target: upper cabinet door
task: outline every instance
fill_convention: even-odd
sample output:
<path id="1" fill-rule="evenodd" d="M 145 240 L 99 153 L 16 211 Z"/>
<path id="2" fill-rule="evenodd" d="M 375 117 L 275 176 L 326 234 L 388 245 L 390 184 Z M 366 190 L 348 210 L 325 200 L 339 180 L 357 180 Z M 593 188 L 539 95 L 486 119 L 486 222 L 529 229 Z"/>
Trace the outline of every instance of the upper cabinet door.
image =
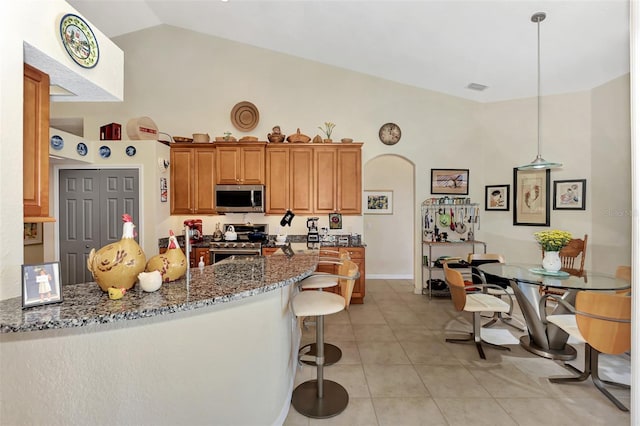
<path id="1" fill-rule="evenodd" d="M 31 221 L 36 221 L 36 218 L 49 218 L 49 212 L 49 89 L 49 76 L 42 72 L 24 63 L 23 141 L 23 197 L 24 217 Z"/>
<path id="2" fill-rule="evenodd" d="M 314 191 L 315 213 L 331 213 L 337 211 L 336 197 L 337 193 L 337 149 L 333 147 L 317 147 L 314 153 Z"/>
<path id="3" fill-rule="evenodd" d="M 232 146 L 225 146 L 220 143 L 216 143 L 217 159 L 217 173 L 216 184 L 265 184 L 265 143 L 253 145 L 237 146 L 244 143 L 236 143 Z"/>
<path id="4" fill-rule="evenodd" d="M 361 160 L 361 152 L 360 148 L 345 148 L 343 147 L 338 150 L 337 169 L 337 208 L 340 213 L 345 214 L 361 214 L 362 209 Z"/>

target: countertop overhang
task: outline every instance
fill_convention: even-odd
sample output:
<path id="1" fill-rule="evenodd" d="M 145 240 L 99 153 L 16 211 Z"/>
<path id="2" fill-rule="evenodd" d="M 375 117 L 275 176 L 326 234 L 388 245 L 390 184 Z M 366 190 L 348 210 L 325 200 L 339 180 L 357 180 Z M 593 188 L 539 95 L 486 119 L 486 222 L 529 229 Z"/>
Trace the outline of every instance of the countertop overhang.
<path id="1" fill-rule="evenodd" d="M 202 268 L 191 268 L 186 277 L 164 284 L 157 292 L 145 293 L 138 284 L 128 291 L 121 300 L 112 300 L 94 282 L 62 286 L 63 303 L 39 306 L 22 309 L 22 302 L 20 297 L 0 301 L 0 333 L 6 333 L 77 327 L 150 317 L 197 309 L 239 300 L 296 283 L 311 274 L 316 268 L 318 260 L 317 252 L 298 253 L 290 258 L 284 255 L 262 256 L 239 256 Z"/>

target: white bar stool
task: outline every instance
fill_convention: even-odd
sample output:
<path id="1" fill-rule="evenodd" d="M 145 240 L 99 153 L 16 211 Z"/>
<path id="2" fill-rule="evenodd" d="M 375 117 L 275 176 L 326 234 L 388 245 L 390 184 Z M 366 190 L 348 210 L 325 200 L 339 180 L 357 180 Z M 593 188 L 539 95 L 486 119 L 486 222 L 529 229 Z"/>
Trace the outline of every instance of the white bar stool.
<path id="1" fill-rule="evenodd" d="M 325 272 L 315 272 L 310 276 L 302 280 L 299 285 L 300 289 L 305 290 L 321 290 L 337 286 L 339 282 L 338 278 L 347 274 L 347 270 L 344 266 L 344 260 L 350 260 L 348 249 L 341 249 L 338 251 L 321 249 L 319 264 L 330 265 L 339 265 L 338 275 Z M 315 342 L 302 346 L 299 350 L 299 362 L 309 365 L 315 365 L 315 358 L 317 355 L 317 345 Z M 341 349 L 337 346 L 330 343 L 324 342 L 324 349 L 325 365 L 327 366 L 335 364 L 341 359 L 342 355 Z"/>
<path id="2" fill-rule="evenodd" d="M 330 292 L 314 291 L 302 291 L 295 296 L 292 301 L 293 312 L 297 317 L 316 316 L 316 342 L 317 346 L 316 363 L 317 375 L 316 379 L 307 381 L 297 386 L 292 395 L 292 405 L 299 413 L 312 418 L 328 418 L 340 414 L 348 406 L 349 396 L 345 388 L 336 382 L 324 379 L 323 370 L 325 364 L 324 353 L 324 316 L 339 312 L 348 308 L 356 279 L 359 277 L 358 266 L 350 260 L 345 260 L 347 273 L 339 278 L 339 283 L 341 290 L 341 295 Z"/>

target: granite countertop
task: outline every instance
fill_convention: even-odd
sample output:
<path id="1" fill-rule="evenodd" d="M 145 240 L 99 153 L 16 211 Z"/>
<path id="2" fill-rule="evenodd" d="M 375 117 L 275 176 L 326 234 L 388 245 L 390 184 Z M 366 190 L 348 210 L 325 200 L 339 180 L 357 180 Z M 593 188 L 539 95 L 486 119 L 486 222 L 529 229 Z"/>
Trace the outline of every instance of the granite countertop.
<path id="1" fill-rule="evenodd" d="M 138 284 L 128 291 L 121 300 L 111 300 L 94 282 L 62 286 L 63 303 L 46 305 L 22 309 L 22 301 L 20 297 L 0 301 L 0 333 L 20 332 L 49 329 L 81 327 L 93 324 L 100 324 L 170 314 L 176 312 L 187 311 L 239 300 L 293 284 L 310 275 L 316 268 L 318 259 L 317 252 L 308 251 L 289 258 L 283 255 L 234 257 L 202 269 L 192 268 L 189 272 L 189 279 L 185 277 L 170 283 L 164 283 L 158 291 L 151 293 L 145 293 Z"/>

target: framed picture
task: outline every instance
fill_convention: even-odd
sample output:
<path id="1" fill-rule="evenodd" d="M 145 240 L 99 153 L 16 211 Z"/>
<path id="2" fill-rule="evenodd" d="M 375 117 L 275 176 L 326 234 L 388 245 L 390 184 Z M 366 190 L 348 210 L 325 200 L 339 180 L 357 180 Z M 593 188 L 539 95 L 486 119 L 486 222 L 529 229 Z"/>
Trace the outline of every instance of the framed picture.
<path id="1" fill-rule="evenodd" d="M 393 190 L 365 190 L 363 200 L 364 201 L 363 212 L 365 214 L 393 214 Z"/>
<path id="2" fill-rule="evenodd" d="M 42 234 L 42 223 L 24 223 L 23 243 L 24 245 L 41 244 L 43 243 Z"/>
<path id="3" fill-rule="evenodd" d="M 52 262 L 48 263 L 29 265 L 22 265 L 22 308 L 62 302 L 62 295 L 60 283 L 60 262 Z"/>
<path id="4" fill-rule="evenodd" d="M 520 170 L 514 168 L 513 176 L 514 182 L 514 198 L 513 225 L 538 226 L 550 226 L 550 170 Z"/>
<path id="5" fill-rule="evenodd" d="M 579 179 L 577 180 L 564 180 L 554 181 L 554 193 L 553 210 L 585 210 L 586 186 L 586 179 Z"/>
<path id="6" fill-rule="evenodd" d="M 431 194 L 455 194 L 468 195 L 468 190 L 469 169 L 431 169 Z"/>
<path id="7" fill-rule="evenodd" d="M 485 186 L 485 210 L 490 211 L 509 211 L 509 184 L 503 185 L 491 185 Z"/>
<path id="8" fill-rule="evenodd" d="M 342 214 L 338 213 L 330 213 L 329 216 L 329 228 L 332 229 L 342 229 Z"/>
<path id="9" fill-rule="evenodd" d="M 160 201 L 163 202 L 167 202 L 168 195 L 167 186 L 167 180 L 165 177 L 161 177 L 160 180 Z"/>

